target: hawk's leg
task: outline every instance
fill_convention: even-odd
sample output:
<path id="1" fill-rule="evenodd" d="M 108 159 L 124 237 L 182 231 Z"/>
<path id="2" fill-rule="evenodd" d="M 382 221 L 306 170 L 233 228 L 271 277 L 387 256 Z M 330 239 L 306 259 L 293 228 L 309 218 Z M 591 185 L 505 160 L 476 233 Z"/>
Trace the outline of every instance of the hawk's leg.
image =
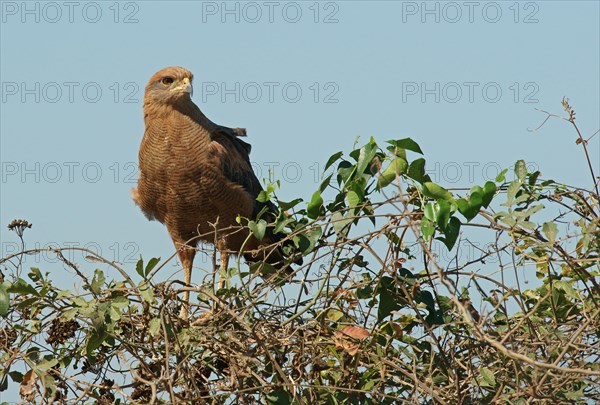
<path id="1" fill-rule="evenodd" d="M 176 242 L 176 246 L 178 249 L 178 255 L 183 267 L 184 273 L 184 282 L 187 288 L 190 286 L 191 280 L 192 267 L 194 258 L 196 251 L 194 248 L 184 245 L 179 245 L 178 247 Z M 188 319 L 188 309 L 190 292 L 185 290 L 184 295 L 184 302 L 181 308 L 179 317 L 182 319 Z"/>

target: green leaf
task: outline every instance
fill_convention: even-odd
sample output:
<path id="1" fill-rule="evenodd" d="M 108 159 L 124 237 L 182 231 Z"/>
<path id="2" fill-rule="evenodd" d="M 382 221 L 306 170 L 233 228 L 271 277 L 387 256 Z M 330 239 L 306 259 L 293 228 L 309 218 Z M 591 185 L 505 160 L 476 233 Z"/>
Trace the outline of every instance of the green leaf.
<path id="1" fill-rule="evenodd" d="M 455 217 L 451 217 L 449 222 L 444 231 L 444 237 L 436 238 L 441 241 L 442 241 L 449 251 L 451 251 L 456 242 L 459 235 L 461 224 L 460 220 Z"/>
<path id="2" fill-rule="evenodd" d="M 494 387 L 496 386 L 496 381 L 493 372 L 489 369 L 490 368 L 484 367 L 480 369 L 481 378 L 480 381 L 481 385 L 485 386 Z"/>
<path id="3" fill-rule="evenodd" d="M 427 181 L 422 184 L 422 191 L 425 196 L 431 197 L 437 199 L 443 199 L 447 201 L 452 201 L 453 199 L 452 195 L 449 191 L 442 187 L 432 182 Z"/>
<path id="4" fill-rule="evenodd" d="M 440 312 L 435 310 L 435 301 L 433 296 L 431 292 L 419 289 L 415 296 L 415 300 L 418 304 L 417 307 L 421 308 L 425 308 L 428 310 L 428 314 L 425 320 L 429 325 L 432 325 L 443 322 L 441 317 Z"/>
<path id="5" fill-rule="evenodd" d="M 399 176 L 405 173 L 408 167 L 408 164 L 406 160 L 400 157 L 396 157 L 398 158 L 393 159 L 389 166 L 381 173 L 378 179 L 377 186 L 378 189 L 381 189 L 387 186 Z"/>
<path id="6" fill-rule="evenodd" d="M 356 290 L 356 295 L 358 299 L 363 299 L 372 298 L 373 294 L 373 290 L 371 286 L 369 285 L 368 285 L 364 287 L 357 287 Z"/>
<path id="7" fill-rule="evenodd" d="M 549 242 L 553 243 L 555 240 L 558 230 L 556 223 L 552 222 L 545 222 L 542 227 L 542 231 L 546 237 L 549 241 Z"/>
<path id="8" fill-rule="evenodd" d="M 377 379 L 373 378 L 369 378 L 365 380 L 364 381 L 364 382 L 360 388 L 366 392 L 369 392 L 375 385 L 378 382 Z"/>
<path id="9" fill-rule="evenodd" d="M 61 318 L 66 321 L 72 320 L 78 313 L 79 312 L 79 308 L 75 307 L 77 308 L 72 308 L 63 312 Z"/>
<path id="10" fill-rule="evenodd" d="M 313 250 L 315 246 L 322 234 L 322 230 L 320 227 L 316 227 L 309 230 L 301 234 L 295 235 L 293 239 L 299 251 L 305 255 L 309 253 Z"/>
<path id="11" fill-rule="evenodd" d="M 332 173 L 325 178 L 323 180 L 319 186 L 319 190 L 322 194 L 326 189 L 330 184 L 332 176 L 333 178 L 333 173 Z"/>
<path id="12" fill-rule="evenodd" d="M 279 199 L 278 204 L 281 210 L 285 211 L 290 209 L 294 207 L 299 203 L 303 201 L 303 199 L 302 198 L 298 198 L 289 202 L 285 202 L 280 200 Z"/>
<path id="13" fill-rule="evenodd" d="M 4 283 L 0 284 L 0 316 L 5 316 L 9 313 L 8 312 L 10 305 L 10 300 L 8 292 L 6 287 L 8 283 L 4 282 Z"/>
<path id="14" fill-rule="evenodd" d="M 530 206 L 525 210 L 516 210 L 512 213 L 519 223 L 529 220 L 529 218 L 537 212 L 543 209 L 545 207 L 541 204 L 536 204 L 538 205 Z"/>
<path id="15" fill-rule="evenodd" d="M 581 301 L 581 298 L 575 289 L 573 288 L 572 283 L 566 280 L 557 280 L 553 282 L 554 288 L 555 288 L 559 289 L 565 292 L 566 295 L 573 299 L 577 301 Z"/>
<path id="16" fill-rule="evenodd" d="M 433 295 L 428 291 L 420 290 L 415 297 L 415 301 L 419 303 L 424 304 L 425 308 L 427 308 L 430 310 L 434 310 L 435 306 L 435 303 Z"/>
<path id="17" fill-rule="evenodd" d="M 318 218 L 322 214 L 323 208 L 323 199 L 319 191 L 316 191 L 313 195 L 310 202 L 308 203 L 307 210 L 307 214 L 309 218 L 314 219 Z"/>
<path id="18" fill-rule="evenodd" d="M 405 149 L 418 153 L 422 155 L 423 153 L 419 145 L 414 141 L 410 138 L 405 138 L 398 140 L 386 141 L 390 144 L 398 148 Z"/>
<path id="19" fill-rule="evenodd" d="M 477 185 L 470 187 L 470 194 L 477 193 L 483 194 L 483 188 Z"/>
<path id="20" fill-rule="evenodd" d="M 143 260 L 141 256 L 140 255 L 140 259 L 137 261 L 136 266 L 136 272 L 142 277 L 144 277 L 143 264 Z"/>
<path id="21" fill-rule="evenodd" d="M 152 337 L 156 337 L 158 335 L 160 327 L 161 327 L 161 322 L 159 318 L 154 318 L 150 320 L 148 329 L 150 334 Z"/>
<path id="22" fill-rule="evenodd" d="M 535 186 L 537 180 L 541 173 L 540 171 L 535 171 L 535 172 L 530 174 L 528 180 L 528 184 L 533 187 L 534 186 Z"/>
<path id="23" fill-rule="evenodd" d="M 88 340 L 86 347 L 86 353 L 88 357 L 91 357 L 94 350 L 101 346 L 107 336 L 105 329 L 100 331 L 94 331 L 89 335 Z"/>
<path id="24" fill-rule="evenodd" d="M 282 233 L 286 226 L 287 226 L 295 221 L 293 217 L 288 217 L 282 212 L 280 212 L 275 223 L 274 230 L 273 228 L 273 233 L 277 234 L 278 233 Z"/>
<path id="25" fill-rule="evenodd" d="M 360 204 L 361 203 L 361 199 L 359 195 L 359 194 L 352 190 L 348 192 L 346 198 L 348 202 L 349 207 L 354 207 Z"/>
<path id="26" fill-rule="evenodd" d="M 407 157 L 406 150 L 401 148 L 398 148 L 394 146 L 388 146 L 386 149 L 392 153 L 397 157 L 403 158 L 403 159 L 407 160 Z"/>
<path id="27" fill-rule="evenodd" d="M 263 261 L 256 261 L 258 262 L 251 263 L 249 266 L 250 273 L 253 274 L 257 272 L 261 275 L 264 276 L 277 273 L 277 269 L 272 265 Z"/>
<path id="28" fill-rule="evenodd" d="M 108 335 L 106 330 L 107 322 L 107 316 L 106 316 L 110 309 L 110 303 L 102 303 L 96 307 L 93 313 L 91 314 L 91 318 L 93 330 L 91 334 L 89 335 L 86 347 L 86 352 L 88 357 L 92 357 L 92 352 L 102 345 Z"/>
<path id="29" fill-rule="evenodd" d="M 21 383 L 23 379 L 24 375 L 20 372 L 18 371 L 12 371 L 8 373 L 8 374 L 14 382 L 19 383 Z M 9 403 L 7 402 L 2 402 L 0 405 L 9 405 Z"/>
<path id="30" fill-rule="evenodd" d="M 43 372 L 48 370 L 58 364 L 58 360 L 54 358 L 47 360 L 43 360 L 39 363 L 36 365 L 36 369 Z"/>
<path id="31" fill-rule="evenodd" d="M 8 293 L 23 294 L 30 294 L 34 295 L 39 296 L 39 294 L 34 287 L 29 284 L 24 280 L 20 278 L 18 280 L 7 288 Z"/>
<path id="32" fill-rule="evenodd" d="M 121 296 L 117 296 L 119 297 L 115 297 L 111 302 L 111 305 L 116 308 L 121 309 L 122 309 L 128 306 L 129 304 L 129 300 L 127 297 Z"/>
<path id="33" fill-rule="evenodd" d="M 274 184 L 270 183 L 268 183 L 266 187 L 266 190 L 261 190 L 258 195 L 256 199 L 257 201 L 265 203 L 265 202 L 270 201 L 272 193 L 274 192 L 276 188 Z"/>
<path id="34" fill-rule="evenodd" d="M 584 390 L 587 387 L 583 384 L 582 388 L 576 391 L 571 391 L 567 392 L 566 391 L 564 395 L 566 399 L 567 399 L 574 402 L 572 403 L 583 403 L 583 399 L 585 395 Z"/>
<path id="35" fill-rule="evenodd" d="M 492 200 L 497 190 L 495 183 L 489 181 L 485 183 L 485 184 L 482 191 L 482 206 L 486 208 L 488 208 L 488 207 Z"/>
<path id="36" fill-rule="evenodd" d="M 344 160 L 343 161 L 339 163 L 337 171 L 338 174 L 337 177 L 338 184 L 344 183 L 348 181 L 354 172 L 356 168 L 353 164 L 348 161 Z"/>
<path id="37" fill-rule="evenodd" d="M 438 226 L 443 231 L 446 227 L 450 218 L 450 204 L 445 200 L 441 199 L 436 202 L 436 222 Z"/>
<path id="38" fill-rule="evenodd" d="M 76 297 L 73 299 L 73 303 L 78 306 L 83 308 L 85 307 L 89 307 L 90 305 L 91 304 L 82 297 Z"/>
<path id="39" fill-rule="evenodd" d="M 430 221 L 433 222 L 437 221 L 436 220 L 436 214 L 435 209 L 436 211 L 436 204 L 433 202 L 428 202 L 425 206 L 423 211 L 424 213 L 424 217 Z"/>
<path id="40" fill-rule="evenodd" d="M 303 234 L 297 234 L 299 235 L 295 235 L 293 239 L 295 244 L 299 251 L 303 253 L 303 254 L 308 253 L 311 251 L 310 246 L 311 246 L 309 238 Z"/>
<path id="41" fill-rule="evenodd" d="M 122 318 L 121 311 L 117 308 L 113 306 L 111 306 L 109 312 L 109 316 L 112 322 L 116 322 L 120 320 Z"/>
<path id="42" fill-rule="evenodd" d="M 508 170 L 509 169 L 504 169 L 499 173 L 495 179 L 496 182 L 499 183 L 503 183 L 505 180 L 505 176 Z"/>
<path id="43" fill-rule="evenodd" d="M 252 232 L 255 237 L 260 241 L 263 239 L 266 231 L 267 226 L 267 222 L 265 220 L 261 219 L 257 222 L 253 221 L 249 221 L 248 226 L 248 227 Z"/>
<path id="44" fill-rule="evenodd" d="M 307 234 L 308 238 L 310 242 L 310 251 L 312 251 L 318 242 L 322 234 L 322 230 L 320 227 L 316 227 L 311 229 L 310 230 Z"/>
<path id="45" fill-rule="evenodd" d="M 156 258 L 151 258 L 145 268 L 144 273 L 144 277 L 147 277 L 153 269 L 160 261 L 160 257 Z"/>
<path id="46" fill-rule="evenodd" d="M 56 379 L 49 373 L 43 373 L 41 377 L 41 383 L 48 394 L 52 395 L 52 394 L 57 392 Z"/>
<path id="47" fill-rule="evenodd" d="M 469 206 L 476 210 L 477 214 L 481 208 L 483 200 L 482 194 L 478 193 L 474 193 L 469 196 Z"/>
<path id="48" fill-rule="evenodd" d="M 482 197 L 480 193 L 475 192 L 470 195 L 470 199 L 468 201 L 463 198 L 456 200 L 456 202 L 459 212 L 468 220 L 466 221 L 470 221 L 479 213 L 482 203 Z"/>
<path id="49" fill-rule="evenodd" d="M 31 267 L 30 270 L 31 270 L 30 273 L 28 273 L 29 278 L 33 281 L 36 282 L 40 280 L 43 280 L 43 277 L 41 272 L 39 268 L 35 267 Z"/>
<path id="50" fill-rule="evenodd" d="M 72 292 L 68 290 L 60 290 L 58 294 L 56 295 L 55 300 L 57 301 L 72 294 Z"/>
<path id="51" fill-rule="evenodd" d="M 94 276 L 91 284 L 90 287 L 91 292 L 95 294 L 99 294 L 100 293 L 105 280 L 104 274 L 103 273 L 100 269 L 96 269 L 94 272 Z"/>
<path id="52" fill-rule="evenodd" d="M 425 169 L 425 158 L 420 158 L 411 162 L 408 168 L 407 175 L 411 178 L 415 180 L 420 183 L 424 182 L 426 178 Z"/>
<path id="53" fill-rule="evenodd" d="M 395 284 L 392 278 L 388 276 L 382 276 L 379 288 L 379 295 L 378 318 L 378 322 L 382 321 L 387 317 L 394 311 L 401 309 L 401 305 L 397 302 L 398 294 Z"/>
<path id="54" fill-rule="evenodd" d="M 367 185 L 367 179 L 364 177 L 359 177 L 349 183 L 350 188 L 349 189 L 353 191 L 358 195 L 361 202 L 364 200 L 364 197 Z"/>
<path id="55" fill-rule="evenodd" d="M 292 405 L 292 397 L 290 393 L 286 391 L 282 388 L 267 394 L 266 397 L 267 404 L 272 405 Z"/>
<path id="56" fill-rule="evenodd" d="M 335 309 L 331 309 L 327 311 L 327 316 L 326 314 L 327 319 L 331 321 L 332 322 L 336 322 L 340 320 L 344 315 L 343 312 L 340 311 Z"/>
<path id="57" fill-rule="evenodd" d="M 151 304 L 152 304 L 154 300 L 153 289 L 151 285 L 150 285 L 148 281 L 142 281 L 138 286 L 141 298 L 145 301 Z"/>
<path id="58" fill-rule="evenodd" d="M 370 142 L 364 145 L 360 150 L 360 151 L 357 163 L 357 173 L 360 177 L 369 165 L 375 156 L 377 152 L 377 145 L 372 137 Z"/>
<path id="59" fill-rule="evenodd" d="M 526 165 L 524 160 L 519 160 L 515 163 L 514 172 L 518 180 L 521 184 L 525 182 L 525 179 L 527 175 L 527 170 Z"/>
<path id="60" fill-rule="evenodd" d="M 264 203 L 270 200 L 269 196 L 265 190 L 261 190 L 256 198 L 257 201 L 260 202 Z"/>
<path id="61" fill-rule="evenodd" d="M 341 212 L 336 212 L 332 215 L 331 220 L 332 224 L 336 233 L 341 236 L 346 236 L 349 230 L 349 225 L 353 222 L 353 218 L 346 218 Z"/>
<path id="62" fill-rule="evenodd" d="M 338 152 L 330 156 L 327 162 L 323 171 L 325 172 L 325 171 L 343 155 L 343 152 L 341 151 Z"/>
<path id="63" fill-rule="evenodd" d="M 424 217 L 421 221 L 421 226 L 420 224 L 422 234 L 424 239 L 427 241 L 435 234 L 435 223 L 425 218 Z"/>
<path id="64" fill-rule="evenodd" d="M 30 310 L 39 300 L 40 302 L 40 297 L 36 296 L 29 298 L 23 300 L 17 304 L 17 308 L 20 309 L 28 308 L 28 306 Z"/>
<path id="65" fill-rule="evenodd" d="M 509 206 L 513 205 L 513 202 L 516 195 L 520 189 L 521 185 L 518 180 L 515 180 L 510 183 L 507 189 L 506 193 L 507 197 L 507 202 L 503 205 Z"/>
<path id="66" fill-rule="evenodd" d="M 516 222 L 514 218 L 508 213 L 504 211 L 502 211 L 497 213 L 494 217 L 494 219 L 496 219 L 506 224 L 511 227 L 515 226 Z"/>

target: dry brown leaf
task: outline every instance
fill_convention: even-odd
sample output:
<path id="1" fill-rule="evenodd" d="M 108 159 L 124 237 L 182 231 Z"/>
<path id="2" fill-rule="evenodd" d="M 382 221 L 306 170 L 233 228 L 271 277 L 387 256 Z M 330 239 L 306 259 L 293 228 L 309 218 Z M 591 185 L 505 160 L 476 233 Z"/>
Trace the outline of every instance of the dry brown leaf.
<path id="1" fill-rule="evenodd" d="M 36 395 L 36 379 L 37 377 L 33 370 L 29 370 L 24 376 L 22 381 L 20 385 L 20 395 L 22 399 L 29 402 L 33 402 Z"/>
<path id="2" fill-rule="evenodd" d="M 200 314 L 192 323 L 193 326 L 204 325 L 208 323 L 213 320 L 214 320 L 214 314 L 211 312 Z"/>
<path id="3" fill-rule="evenodd" d="M 357 354 L 359 351 L 359 343 L 353 342 L 347 339 L 350 338 L 360 340 L 365 340 L 370 336 L 369 332 L 364 328 L 357 326 L 345 326 L 340 330 L 335 332 L 333 338 L 336 345 L 336 348 L 345 350 L 348 354 L 353 355 Z"/>
<path id="4" fill-rule="evenodd" d="M 346 335 L 352 338 L 360 340 L 364 340 L 370 337 L 369 331 L 364 328 L 356 326 L 345 326 L 345 327 L 341 329 L 341 332 Z"/>
<path id="5" fill-rule="evenodd" d="M 85 258 L 87 260 L 93 262 L 102 263 L 104 262 L 96 257 L 90 255 L 86 255 Z"/>
<path id="6" fill-rule="evenodd" d="M 394 337 L 398 339 L 402 338 L 403 334 L 403 330 L 402 325 L 399 324 L 394 322 L 391 322 L 390 325 L 394 333 Z"/>
<path id="7" fill-rule="evenodd" d="M 393 260 L 391 263 L 391 267 L 394 267 L 392 268 L 397 269 L 402 268 L 404 262 L 405 264 L 406 260 L 407 259 L 401 258 L 400 258 Z"/>
<path id="8" fill-rule="evenodd" d="M 359 345 L 344 339 L 345 335 L 340 332 L 335 332 L 333 339 L 336 345 L 336 348 L 345 350 L 345 351 L 352 356 L 359 352 Z"/>
<path id="9" fill-rule="evenodd" d="M 358 301 L 355 297 L 355 294 L 351 291 L 347 289 L 337 288 L 332 293 L 333 297 L 338 297 L 348 303 L 350 308 L 353 308 L 357 306 L 359 302 Z"/>

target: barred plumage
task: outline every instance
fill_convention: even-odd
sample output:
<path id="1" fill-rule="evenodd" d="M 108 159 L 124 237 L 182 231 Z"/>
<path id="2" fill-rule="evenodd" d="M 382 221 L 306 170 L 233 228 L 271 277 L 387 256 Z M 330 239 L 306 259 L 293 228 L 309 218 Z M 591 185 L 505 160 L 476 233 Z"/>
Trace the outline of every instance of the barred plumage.
<path id="1" fill-rule="evenodd" d="M 139 176 L 138 187 L 132 191 L 134 200 L 149 219 L 156 219 L 165 225 L 176 247 L 184 269 L 184 281 L 189 285 L 196 244 L 199 240 L 216 244 L 221 252 L 239 252 L 249 232 L 236 223 L 237 216 L 253 218 L 266 207 L 267 216 L 272 220 L 277 214 L 277 208 L 271 203 L 260 203 L 256 199 L 262 188 L 252 169 L 249 157 L 250 145 L 238 138 L 245 135 L 244 129 L 219 126 L 209 120 L 191 100 L 193 74 L 183 67 L 168 67 L 154 74 L 146 87 L 144 99 L 145 131 L 139 153 Z M 259 249 L 261 245 L 255 238 L 251 238 L 244 251 Z M 283 256 L 279 248 L 266 259 L 271 262 L 280 261 Z M 270 244 L 278 240 L 270 231 L 262 244 Z M 227 255 L 222 255 L 222 264 L 227 262 Z M 215 233 L 214 223 L 221 231 Z M 183 308 L 182 317 L 188 316 Z"/>

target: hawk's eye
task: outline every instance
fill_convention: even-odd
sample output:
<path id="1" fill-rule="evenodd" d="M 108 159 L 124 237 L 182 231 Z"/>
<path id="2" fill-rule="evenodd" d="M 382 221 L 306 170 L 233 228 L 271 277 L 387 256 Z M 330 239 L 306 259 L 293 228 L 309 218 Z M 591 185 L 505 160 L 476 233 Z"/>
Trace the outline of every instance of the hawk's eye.
<path id="1" fill-rule="evenodd" d="M 169 85 L 173 83 L 174 81 L 175 80 L 171 77 L 166 77 L 164 78 L 163 78 L 161 82 L 166 85 Z"/>

